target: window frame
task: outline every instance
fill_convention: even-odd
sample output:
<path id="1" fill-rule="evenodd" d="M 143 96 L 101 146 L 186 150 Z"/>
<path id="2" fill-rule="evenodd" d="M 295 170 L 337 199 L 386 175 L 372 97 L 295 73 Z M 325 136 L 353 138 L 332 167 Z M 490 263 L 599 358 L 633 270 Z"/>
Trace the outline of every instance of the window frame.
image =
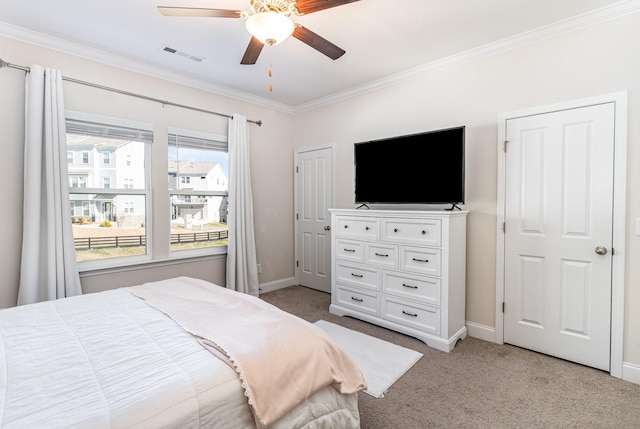
<path id="1" fill-rule="evenodd" d="M 104 194 L 144 196 L 145 202 L 145 230 L 146 254 L 141 255 L 84 261 L 77 262 L 79 273 L 105 269 L 118 269 L 136 265 L 144 264 L 155 261 L 154 256 L 154 235 L 152 234 L 154 222 L 152 182 L 153 141 L 142 141 L 144 145 L 145 185 L 143 189 L 101 188 L 73 188 L 69 187 L 69 194 Z M 67 120 L 88 122 L 99 125 L 143 130 L 152 134 L 155 140 L 154 126 L 150 123 L 126 119 L 67 110 L 65 114 Z"/>

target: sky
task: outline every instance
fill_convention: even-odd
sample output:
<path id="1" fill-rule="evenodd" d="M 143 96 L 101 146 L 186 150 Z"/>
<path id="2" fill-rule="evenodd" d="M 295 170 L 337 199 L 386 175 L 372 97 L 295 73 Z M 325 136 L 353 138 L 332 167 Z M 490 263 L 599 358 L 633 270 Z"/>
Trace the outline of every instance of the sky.
<path id="1" fill-rule="evenodd" d="M 174 146 L 169 146 L 169 152 L 168 154 L 169 160 L 177 161 L 178 160 L 182 161 L 203 162 L 216 162 L 220 163 L 227 176 L 229 172 L 228 165 L 228 153 L 219 151 L 194 149 L 188 148 L 180 148 L 178 153 L 178 149 Z"/>

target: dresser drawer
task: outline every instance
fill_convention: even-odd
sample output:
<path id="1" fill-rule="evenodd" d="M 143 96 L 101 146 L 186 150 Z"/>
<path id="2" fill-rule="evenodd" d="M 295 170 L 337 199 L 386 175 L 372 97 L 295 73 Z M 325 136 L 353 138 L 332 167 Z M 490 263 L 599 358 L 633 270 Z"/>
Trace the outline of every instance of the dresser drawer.
<path id="1" fill-rule="evenodd" d="M 361 263 L 363 262 L 363 257 L 364 253 L 363 249 L 364 245 L 362 241 L 357 241 L 340 239 L 336 239 L 335 252 L 336 253 L 335 257 L 340 260 L 348 261 L 352 262 Z"/>
<path id="2" fill-rule="evenodd" d="M 420 301 L 430 305 L 440 306 L 441 298 L 441 282 L 439 278 L 434 278 L 409 274 L 400 272 L 383 271 L 382 287 L 384 293 L 412 300 Z"/>
<path id="3" fill-rule="evenodd" d="M 378 315 L 378 295 L 374 292 L 369 293 L 366 291 L 355 290 L 341 285 L 337 285 L 337 304 L 344 307 L 348 307 L 367 314 Z"/>
<path id="4" fill-rule="evenodd" d="M 366 243 L 365 248 L 365 258 L 364 262 L 367 264 L 384 268 L 397 269 L 398 265 L 398 246 L 394 245 L 378 243 Z"/>
<path id="5" fill-rule="evenodd" d="M 391 219 L 383 219 L 382 224 L 382 241 L 387 241 L 417 245 L 436 246 L 441 246 L 441 220 L 437 219 Z"/>
<path id="6" fill-rule="evenodd" d="M 391 297 L 385 296 L 383 303 L 382 316 L 384 319 L 395 322 L 399 324 L 414 328 L 427 333 L 435 335 L 440 335 L 440 309 L 436 307 L 424 306 L 419 306 L 396 299 Z"/>
<path id="7" fill-rule="evenodd" d="M 440 249 L 425 248 L 406 246 L 400 246 L 400 269 L 416 273 L 429 275 L 432 276 L 440 276 L 441 272 L 441 253 Z"/>
<path id="8" fill-rule="evenodd" d="M 376 268 L 369 267 L 362 265 L 339 262 L 336 262 L 336 273 L 335 281 L 339 283 L 356 286 L 376 291 L 379 291 L 379 274 Z"/>
<path id="9" fill-rule="evenodd" d="M 341 216 L 337 216 L 336 219 L 336 232 L 335 230 L 336 237 L 343 238 L 377 241 L 379 234 L 379 218 Z"/>

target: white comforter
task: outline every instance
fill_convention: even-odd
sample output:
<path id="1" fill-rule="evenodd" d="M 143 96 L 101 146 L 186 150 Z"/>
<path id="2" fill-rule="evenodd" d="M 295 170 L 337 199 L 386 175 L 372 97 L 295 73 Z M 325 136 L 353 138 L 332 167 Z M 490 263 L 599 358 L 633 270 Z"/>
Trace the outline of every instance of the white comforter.
<path id="1" fill-rule="evenodd" d="M 0 311 L 0 428 L 181 428 L 255 428 L 255 423 L 236 373 L 167 317 L 124 290 L 105 292 L 15 308 Z M 325 388 L 274 424 L 271 428 L 356 428 L 359 424 L 356 395 L 340 395 L 331 388 Z"/>

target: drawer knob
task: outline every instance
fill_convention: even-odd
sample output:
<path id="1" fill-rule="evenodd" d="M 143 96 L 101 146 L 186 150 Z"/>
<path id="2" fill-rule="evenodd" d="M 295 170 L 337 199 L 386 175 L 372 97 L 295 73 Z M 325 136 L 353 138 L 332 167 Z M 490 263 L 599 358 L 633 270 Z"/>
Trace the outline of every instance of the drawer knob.
<path id="1" fill-rule="evenodd" d="M 414 313 L 410 313 L 403 310 L 402 313 L 409 316 L 414 317 L 418 317 L 418 315 Z"/>
<path id="2" fill-rule="evenodd" d="M 375 256 L 384 257 L 389 257 L 389 255 L 388 254 L 384 254 L 378 253 L 376 251 Z"/>
<path id="3" fill-rule="evenodd" d="M 363 299 L 357 298 L 352 296 L 351 299 L 354 301 L 359 302 L 363 302 Z"/>
<path id="4" fill-rule="evenodd" d="M 352 273 L 351 272 L 351 276 L 358 278 L 363 278 L 363 275 Z"/>
<path id="5" fill-rule="evenodd" d="M 344 228 L 347 229 L 348 227 L 348 225 L 344 225 Z"/>
<path id="6" fill-rule="evenodd" d="M 394 233 L 397 233 L 399 230 L 396 228 L 394 228 Z"/>
<path id="7" fill-rule="evenodd" d="M 402 286 L 407 287 L 405 288 L 418 289 L 418 286 L 406 284 L 403 283 Z"/>
<path id="8" fill-rule="evenodd" d="M 367 225 L 365 228 L 366 232 L 367 231 L 370 229 Z"/>
<path id="9" fill-rule="evenodd" d="M 353 249 L 350 249 L 344 248 L 344 251 L 347 252 L 354 252 L 357 250 Z"/>
<path id="10" fill-rule="evenodd" d="M 420 232 L 424 235 L 427 233 L 425 232 L 427 231 L 423 230 Z"/>
<path id="11" fill-rule="evenodd" d="M 430 261 L 426 259 L 422 259 L 412 258 L 413 261 L 418 262 L 428 263 Z"/>

